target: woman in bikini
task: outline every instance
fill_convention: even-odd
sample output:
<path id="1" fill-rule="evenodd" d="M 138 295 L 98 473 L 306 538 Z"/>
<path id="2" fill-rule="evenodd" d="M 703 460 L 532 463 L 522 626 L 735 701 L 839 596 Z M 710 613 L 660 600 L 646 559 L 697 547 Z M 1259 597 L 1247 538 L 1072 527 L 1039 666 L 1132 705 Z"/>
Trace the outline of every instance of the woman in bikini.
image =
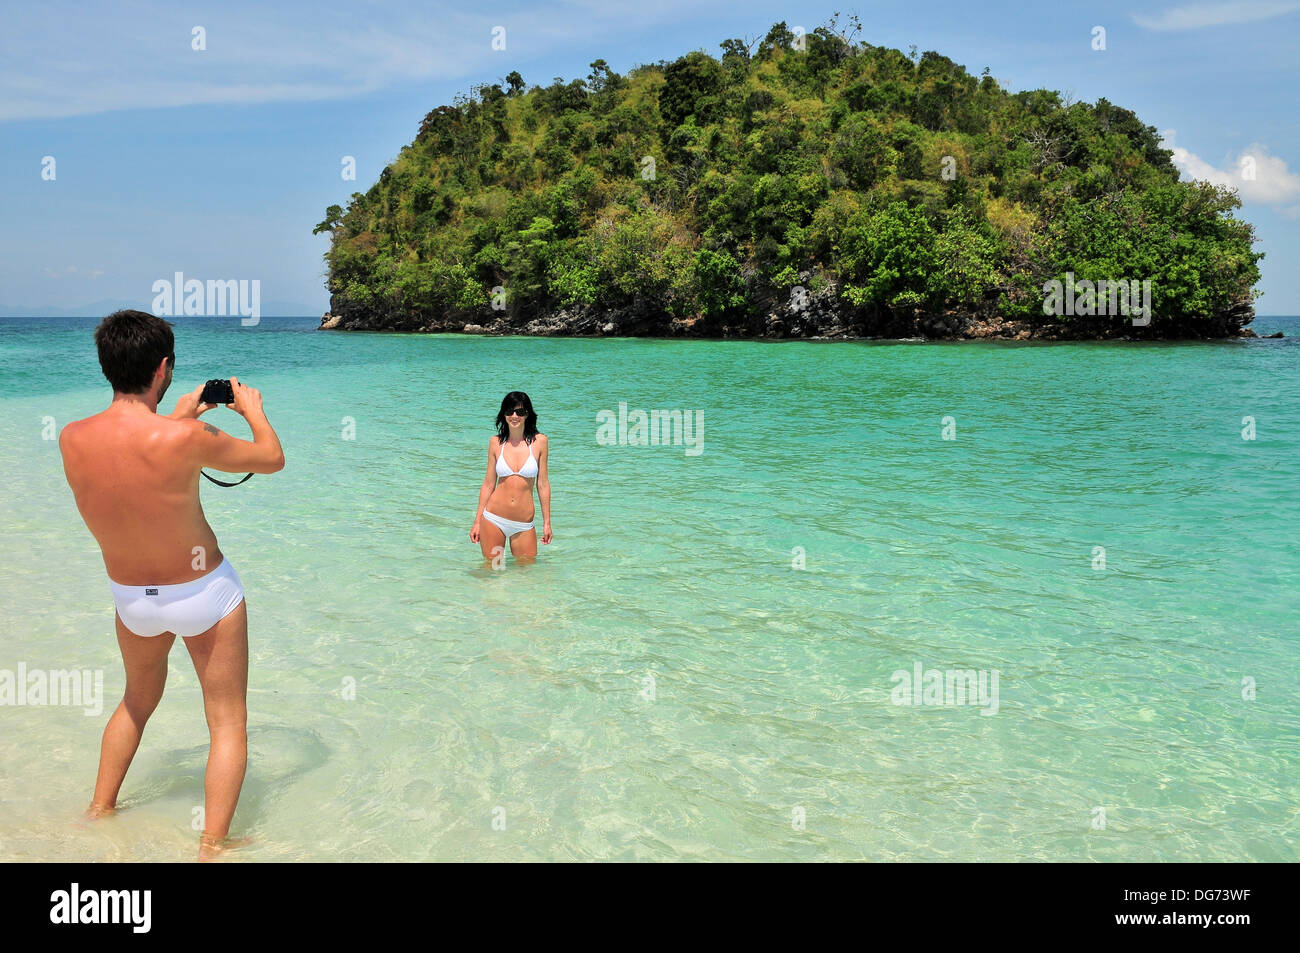
<path id="1" fill-rule="evenodd" d="M 548 544 L 552 538 L 550 519 L 550 490 L 547 470 L 548 438 L 536 430 L 537 417 L 526 392 L 510 392 L 503 400 L 496 419 L 497 435 L 490 438 L 487 470 L 480 492 L 476 518 L 470 533 L 471 542 L 480 543 L 485 558 L 491 559 L 504 554 L 507 538 L 513 556 L 517 559 L 536 558 L 538 538 L 534 523 L 533 488 L 535 484 L 543 513 L 542 543 Z"/>

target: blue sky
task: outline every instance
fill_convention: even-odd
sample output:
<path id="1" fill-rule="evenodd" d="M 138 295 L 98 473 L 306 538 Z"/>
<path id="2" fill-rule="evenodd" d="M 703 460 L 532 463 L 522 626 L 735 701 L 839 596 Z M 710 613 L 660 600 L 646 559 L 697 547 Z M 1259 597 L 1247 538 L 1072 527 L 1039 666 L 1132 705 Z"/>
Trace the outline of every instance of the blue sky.
<path id="1" fill-rule="evenodd" d="M 720 40 L 762 36 L 777 21 L 814 30 L 836 10 L 860 15 L 868 43 L 936 50 L 978 74 L 986 65 L 1006 89 L 1051 88 L 1091 102 L 1103 96 L 1165 132 L 1185 175 L 1238 185 L 1264 253 L 1260 314 L 1300 314 L 1300 95 L 1300 0 L 1147 3 L 899 2 L 845 3 L 691 2 L 409 3 L 346 2 L 181 4 L 140 1 L 107 5 L 51 2 L 7 8 L 0 57 L 0 308 L 78 309 L 110 302 L 149 309 L 153 282 L 179 271 L 200 279 L 260 279 L 263 313 L 320 314 L 329 303 L 323 282 L 326 236 L 310 234 L 328 206 L 366 189 L 413 135 L 425 113 L 478 83 L 495 82 L 517 69 L 530 85 L 585 76 L 598 56 L 620 71 L 701 48 L 717 56 Z M 1238 162 L 1244 154 L 1255 158 L 1255 180 L 1242 180 Z M 339 176 L 344 155 L 356 157 L 356 182 Z M 506 50 L 492 50 L 492 29 L 505 26 Z M 1095 26 L 1105 27 L 1105 50 L 1092 50 Z M 54 157 L 54 180 L 41 178 L 45 156 Z M 197 26 L 204 28 L 206 50 L 192 49 Z"/>

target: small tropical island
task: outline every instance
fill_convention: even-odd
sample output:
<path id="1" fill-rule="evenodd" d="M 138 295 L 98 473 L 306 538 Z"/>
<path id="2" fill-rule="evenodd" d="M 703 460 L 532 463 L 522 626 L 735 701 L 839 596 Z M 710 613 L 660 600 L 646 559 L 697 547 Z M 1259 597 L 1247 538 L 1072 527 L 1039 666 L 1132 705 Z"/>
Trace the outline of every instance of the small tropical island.
<path id="1" fill-rule="evenodd" d="M 315 231 L 333 236 L 326 257 L 331 305 L 321 326 L 340 330 L 552 335 L 850 339 L 855 338 L 1162 339 L 1250 337 L 1259 268 L 1253 226 L 1232 214 L 1241 204 L 1234 190 L 1182 180 L 1155 128 L 1103 98 L 1091 105 L 1042 89 L 1012 93 L 935 52 L 907 53 L 861 41 L 859 20 L 836 18 L 808 33 L 777 23 L 761 41 L 724 40 L 719 58 L 697 51 L 620 75 L 598 58 L 586 78 L 529 88 L 517 72 L 426 114 L 415 137 L 367 191 L 329 209 Z"/>

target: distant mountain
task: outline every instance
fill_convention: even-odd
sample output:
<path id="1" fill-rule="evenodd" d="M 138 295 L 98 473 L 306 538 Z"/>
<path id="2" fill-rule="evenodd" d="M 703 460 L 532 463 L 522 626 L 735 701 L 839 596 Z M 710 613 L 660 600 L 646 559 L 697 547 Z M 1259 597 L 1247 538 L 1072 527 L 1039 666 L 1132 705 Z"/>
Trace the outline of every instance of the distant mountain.
<path id="1" fill-rule="evenodd" d="M 106 315 L 116 310 L 141 307 L 140 302 L 130 302 L 118 299 L 103 299 L 74 307 L 0 305 L 0 317 L 64 317 Z"/>
<path id="2" fill-rule="evenodd" d="M 129 301 L 121 299 L 102 299 L 90 303 L 69 307 L 0 305 L 0 317 L 86 317 L 103 316 L 120 309 L 134 309 L 149 311 L 153 299 L 142 301 Z M 319 317 L 325 309 L 319 305 L 312 306 L 299 301 L 268 301 L 261 305 L 261 315 L 267 317 L 287 316 L 292 317 Z"/>

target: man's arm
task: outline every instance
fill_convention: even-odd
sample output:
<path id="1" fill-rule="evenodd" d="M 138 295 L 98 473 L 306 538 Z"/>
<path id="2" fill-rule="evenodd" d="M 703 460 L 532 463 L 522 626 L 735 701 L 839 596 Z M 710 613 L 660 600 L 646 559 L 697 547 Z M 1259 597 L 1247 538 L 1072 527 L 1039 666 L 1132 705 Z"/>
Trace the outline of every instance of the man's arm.
<path id="1" fill-rule="evenodd" d="M 208 466 L 226 472 L 275 473 L 284 467 L 285 459 L 280 443 L 263 410 L 260 391 L 239 384 L 236 378 L 230 380 L 236 397 L 230 406 L 247 420 L 253 435 L 252 441 L 240 439 L 224 433 L 211 424 L 196 419 L 186 424 L 191 428 L 190 438 L 200 466 Z"/>

